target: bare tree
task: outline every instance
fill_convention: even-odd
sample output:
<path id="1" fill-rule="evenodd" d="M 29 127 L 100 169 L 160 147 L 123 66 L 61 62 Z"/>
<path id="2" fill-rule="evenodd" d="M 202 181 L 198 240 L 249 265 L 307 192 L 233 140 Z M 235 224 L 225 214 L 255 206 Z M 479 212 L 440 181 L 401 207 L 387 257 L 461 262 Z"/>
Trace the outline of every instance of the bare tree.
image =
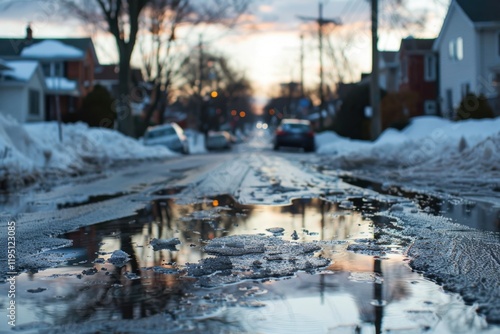
<path id="1" fill-rule="evenodd" d="M 359 80 L 355 76 L 359 71 L 359 64 L 355 63 L 350 55 L 357 52 L 363 48 L 369 43 L 370 35 L 369 31 L 370 27 L 369 20 L 365 22 L 360 21 L 356 22 L 349 22 L 352 13 L 361 11 L 361 8 L 345 6 L 352 11 L 345 11 L 343 19 L 345 27 L 327 27 L 330 29 L 325 31 L 326 41 L 325 51 L 330 67 L 328 78 L 331 84 L 342 82 L 353 82 Z M 415 12 L 410 9 L 408 0 L 386 0 L 381 3 L 379 18 L 380 31 L 387 34 L 392 34 L 397 36 L 402 39 L 415 31 L 420 31 L 426 22 L 427 15 L 427 11 Z M 368 10 L 365 15 L 369 15 Z"/>
<path id="2" fill-rule="evenodd" d="M 176 31 L 181 24 L 189 22 L 193 10 L 189 4 L 189 0 L 151 0 L 143 15 L 141 22 L 144 33 L 139 40 L 139 51 L 141 58 L 141 63 L 146 79 L 151 85 L 151 92 L 148 106 L 146 108 L 144 118 L 141 129 L 137 132 L 140 134 L 146 129 L 155 111 L 160 111 L 160 123 L 163 120 L 162 113 L 169 99 L 170 89 L 181 58 L 178 50 L 174 50 L 176 42 Z"/>
<path id="3" fill-rule="evenodd" d="M 163 120 L 162 114 L 167 102 L 169 102 L 172 96 L 173 85 L 176 80 L 180 80 L 180 72 L 184 58 L 188 54 L 193 52 L 193 48 L 182 47 L 178 37 L 178 31 L 181 26 L 190 27 L 183 37 L 187 39 L 194 31 L 194 27 L 200 24 L 218 24 L 228 28 L 234 26 L 242 13 L 246 11 L 251 0 L 214 0 L 199 2 L 192 0 L 150 0 L 144 11 L 140 21 L 143 32 L 139 41 L 139 51 L 141 56 L 143 71 L 152 86 L 150 102 L 145 111 L 142 131 L 146 128 L 155 112 L 160 112 L 159 122 Z M 192 84 L 197 85 L 198 81 Z"/>
<path id="4" fill-rule="evenodd" d="M 119 95 L 116 102 L 116 110 L 118 118 L 118 126 L 120 131 L 125 134 L 132 136 L 135 134 L 132 113 L 129 100 L 130 86 L 130 63 L 136 42 L 137 36 L 139 29 L 139 18 L 143 10 L 150 0 L 95 0 L 91 1 L 81 0 L 62 0 L 66 7 L 86 22 L 94 24 L 98 26 L 112 34 L 115 40 L 117 48 L 119 60 Z"/>
<path id="5" fill-rule="evenodd" d="M 230 111 L 235 110 L 251 110 L 251 98 L 253 91 L 250 83 L 242 72 L 231 65 L 226 57 L 206 50 L 203 56 L 209 62 L 209 66 L 203 67 L 202 80 L 201 85 L 198 81 L 200 77 L 197 72 L 199 69 L 199 56 L 190 56 L 186 57 L 182 64 L 181 73 L 182 80 L 179 81 L 180 93 L 190 100 L 190 106 L 197 106 L 199 102 L 200 97 L 205 99 L 203 103 L 202 111 L 198 116 L 202 124 L 200 124 L 200 130 L 207 131 L 206 126 L 220 125 L 219 121 L 215 121 L 213 116 L 208 115 L 207 107 L 210 106 L 219 110 L 220 114 L 217 117 L 225 122 L 229 122 L 232 117 Z M 239 122 L 241 126 L 241 120 Z"/>

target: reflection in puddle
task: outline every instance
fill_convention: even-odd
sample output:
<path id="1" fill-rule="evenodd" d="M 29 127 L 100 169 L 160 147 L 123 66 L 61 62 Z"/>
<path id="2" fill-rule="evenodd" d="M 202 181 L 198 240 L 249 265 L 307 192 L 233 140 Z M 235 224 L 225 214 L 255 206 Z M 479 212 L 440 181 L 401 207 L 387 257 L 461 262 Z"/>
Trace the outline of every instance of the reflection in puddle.
<path id="1" fill-rule="evenodd" d="M 241 206 L 225 195 L 192 205 L 176 205 L 173 199 L 155 201 L 136 216 L 86 227 L 64 235 L 73 242 L 72 247 L 52 251 L 67 260 L 65 265 L 35 273 L 24 273 L 17 278 L 17 309 L 19 329 L 30 333 L 45 329 L 52 333 L 60 325 L 60 333 L 72 330 L 94 332 L 100 331 L 143 332 L 186 331 L 272 333 L 324 333 L 330 331 L 350 333 L 419 332 L 431 329 L 438 333 L 475 332 L 488 333 L 499 329 L 490 327 L 455 295 L 446 293 L 437 285 L 409 269 L 401 252 L 401 245 L 387 245 L 383 251 L 347 251 L 347 246 L 353 244 L 368 245 L 376 236 L 370 214 L 380 208 L 377 204 L 361 199 L 339 204 L 329 203 L 318 199 L 296 200 L 289 206 Z M 213 289 L 197 288 L 196 279 L 185 275 L 184 266 L 210 256 L 201 251 L 207 240 L 228 235 L 251 234 L 273 235 L 279 231 L 282 239 L 293 242 L 315 242 L 322 246 L 321 256 L 333 260 L 327 269 L 315 274 L 300 273 L 295 276 L 276 280 L 250 280 Z M 150 243 L 153 238 L 162 239 L 178 238 L 181 243 L 175 246 L 177 250 L 165 249 L 154 251 Z M 111 265 L 108 260 L 114 250 L 123 250 L 131 259 L 122 267 Z M 4 305 L 7 294 L 3 284 L 0 299 Z M 7 329 L 5 323 L 0 323 L 0 329 Z"/>
<path id="2" fill-rule="evenodd" d="M 454 222 L 473 228 L 485 231 L 500 232 L 500 207 L 487 202 L 481 202 L 480 197 L 478 202 L 474 202 L 466 200 L 460 200 L 455 198 L 443 200 L 432 196 L 412 191 L 407 191 L 395 186 L 388 187 L 384 185 L 377 183 L 354 178 L 346 176 L 341 179 L 347 183 L 369 189 L 373 189 L 382 194 L 394 195 L 411 199 L 417 201 L 421 207 L 427 212 L 434 215 L 449 218 Z"/>

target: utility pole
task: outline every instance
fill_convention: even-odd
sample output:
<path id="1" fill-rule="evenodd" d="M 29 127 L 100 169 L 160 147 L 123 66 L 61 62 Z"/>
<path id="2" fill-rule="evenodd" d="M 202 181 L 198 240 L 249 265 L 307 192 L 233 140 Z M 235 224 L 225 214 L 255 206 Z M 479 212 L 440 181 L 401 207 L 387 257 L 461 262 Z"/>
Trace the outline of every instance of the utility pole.
<path id="1" fill-rule="evenodd" d="M 319 128 L 322 129 L 323 127 L 323 116 L 322 112 L 325 107 L 324 87 L 324 80 L 323 57 L 323 25 L 331 23 L 337 25 L 341 24 L 339 19 L 323 19 L 323 0 L 319 0 L 319 14 L 318 18 L 314 18 L 301 16 L 297 16 L 301 19 L 305 21 L 316 21 L 318 25 L 319 51 L 320 72 L 320 76 L 319 93 L 320 101 Z"/>
<path id="2" fill-rule="evenodd" d="M 198 46 L 199 52 L 199 69 L 198 88 L 198 92 L 201 98 L 202 90 L 203 70 L 203 43 L 202 36 L 200 33 L 199 38 L 199 42 Z"/>
<path id="3" fill-rule="evenodd" d="M 202 36 L 200 33 L 199 38 L 198 48 L 199 50 L 199 66 L 198 89 L 199 98 L 198 105 L 198 113 L 197 118 L 198 126 L 199 130 L 205 124 L 201 124 L 203 119 L 203 100 L 202 91 L 203 85 L 202 87 L 203 75 L 203 43 Z"/>
<path id="4" fill-rule="evenodd" d="M 371 120 L 371 137 L 373 141 L 381 134 L 381 122 L 380 99 L 379 74 L 379 63 L 378 40 L 378 0 L 371 0 L 371 15 L 372 25 L 371 29 L 372 35 L 372 67 L 370 91 L 372 113 Z"/>
<path id="5" fill-rule="evenodd" d="M 302 33 L 300 36 L 301 44 L 300 63 L 300 88 L 301 98 L 303 98 L 305 96 L 304 91 L 304 36 Z"/>

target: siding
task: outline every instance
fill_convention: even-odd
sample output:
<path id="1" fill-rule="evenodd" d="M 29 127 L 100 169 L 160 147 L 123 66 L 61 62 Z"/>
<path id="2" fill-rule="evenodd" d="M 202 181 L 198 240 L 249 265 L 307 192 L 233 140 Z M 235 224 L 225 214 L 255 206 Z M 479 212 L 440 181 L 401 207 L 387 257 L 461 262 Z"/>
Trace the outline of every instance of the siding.
<path id="1" fill-rule="evenodd" d="M 489 97 L 495 97 L 497 94 L 497 89 L 492 86 L 493 72 L 494 67 L 498 72 L 500 69 L 500 60 L 498 40 L 499 38 L 500 30 L 494 29 L 488 30 L 480 31 L 479 37 L 479 41 L 481 57 L 479 61 L 481 62 L 481 67 L 480 65 L 477 87 L 478 88 L 477 92 L 481 93 Z"/>
<path id="2" fill-rule="evenodd" d="M 453 116 L 447 105 L 447 90 L 451 89 L 453 96 L 453 107 L 455 108 L 459 105 L 462 95 L 462 85 L 468 83 L 472 92 L 477 92 L 477 74 L 476 70 L 477 58 L 477 42 L 474 26 L 459 7 L 455 5 L 448 22 L 446 29 L 441 32 L 439 49 L 440 59 L 439 64 L 440 78 L 440 96 L 442 103 L 441 107 L 445 116 Z M 463 39 L 463 60 L 453 60 L 449 58 L 449 45 L 450 41 L 456 41 L 459 36 Z"/>
<path id="3" fill-rule="evenodd" d="M 5 115 L 9 115 L 16 119 L 18 122 L 23 123 L 25 120 L 27 114 L 28 102 L 27 93 L 27 89 L 25 86 L 15 87 L 4 87 L 0 86 L 0 112 Z"/>

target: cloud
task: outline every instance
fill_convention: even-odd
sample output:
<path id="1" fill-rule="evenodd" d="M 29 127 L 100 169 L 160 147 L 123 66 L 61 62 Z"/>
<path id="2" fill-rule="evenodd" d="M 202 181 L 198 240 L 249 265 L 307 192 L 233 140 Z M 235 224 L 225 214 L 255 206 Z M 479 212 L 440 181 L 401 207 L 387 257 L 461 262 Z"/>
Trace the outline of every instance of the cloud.
<path id="1" fill-rule="evenodd" d="M 273 6 L 267 5 L 260 5 L 258 8 L 259 11 L 263 13 L 268 13 L 273 12 L 274 8 Z"/>

